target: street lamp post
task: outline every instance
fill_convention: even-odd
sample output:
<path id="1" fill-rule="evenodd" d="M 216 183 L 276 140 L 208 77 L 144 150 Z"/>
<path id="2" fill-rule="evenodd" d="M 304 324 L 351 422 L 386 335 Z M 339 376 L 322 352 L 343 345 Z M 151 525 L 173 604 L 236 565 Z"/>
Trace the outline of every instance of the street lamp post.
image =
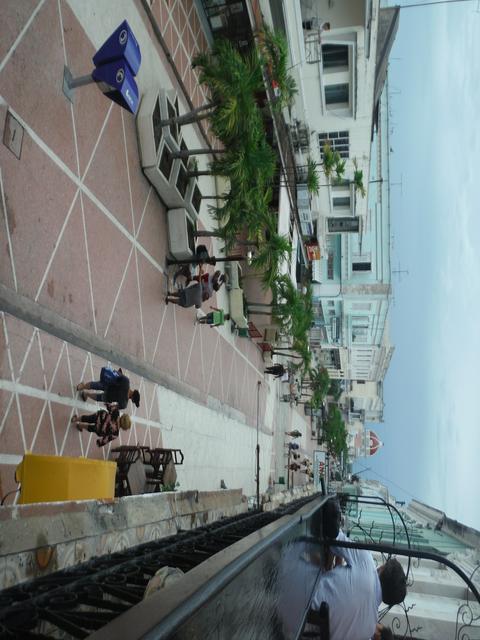
<path id="1" fill-rule="evenodd" d="M 260 480 L 259 476 L 260 468 L 260 456 L 259 433 L 259 400 L 261 383 L 260 379 L 257 383 L 257 400 L 256 423 L 256 498 L 257 510 L 261 509 L 260 508 Z"/>

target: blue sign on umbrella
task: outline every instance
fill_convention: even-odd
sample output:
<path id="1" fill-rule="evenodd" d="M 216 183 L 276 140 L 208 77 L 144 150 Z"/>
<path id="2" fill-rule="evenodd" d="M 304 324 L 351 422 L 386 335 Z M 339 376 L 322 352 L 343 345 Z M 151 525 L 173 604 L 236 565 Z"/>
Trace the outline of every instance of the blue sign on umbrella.
<path id="1" fill-rule="evenodd" d="M 95 82 L 106 96 L 130 112 L 136 113 L 139 105 L 139 92 L 134 77 L 138 73 L 141 62 L 141 54 L 139 45 L 128 24 L 126 19 L 105 42 L 93 57 L 93 61 L 96 67 L 91 75 L 73 78 L 68 68 L 64 68 L 64 77 L 63 90 L 68 99 L 73 101 L 73 89 Z"/>
<path id="2" fill-rule="evenodd" d="M 140 67 L 141 61 L 141 54 L 139 45 L 126 19 L 105 42 L 93 57 L 93 62 L 96 67 L 112 62 L 119 59 L 124 59 L 128 64 L 131 70 L 132 75 L 136 76 Z"/>
<path id="3" fill-rule="evenodd" d="M 108 97 L 119 105 L 133 113 L 136 113 L 139 103 L 139 95 L 138 88 L 128 65 L 122 60 L 118 60 L 108 64 L 104 64 L 93 70 L 92 77 L 97 83 L 101 91 Z"/>

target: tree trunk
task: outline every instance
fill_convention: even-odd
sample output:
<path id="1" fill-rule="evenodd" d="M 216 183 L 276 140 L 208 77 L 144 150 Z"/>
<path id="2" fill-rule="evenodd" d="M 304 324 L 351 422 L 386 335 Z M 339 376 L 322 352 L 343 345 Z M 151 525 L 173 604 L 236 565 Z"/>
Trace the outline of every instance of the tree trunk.
<path id="1" fill-rule="evenodd" d="M 286 354 L 280 351 L 277 350 L 279 349 L 275 349 L 270 352 L 272 356 L 275 355 L 284 356 L 288 355 L 290 358 L 303 359 L 302 356 L 298 355 L 294 355 L 291 353 Z"/>
<path id="2" fill-rule="evenodd" d="M 210 170 L 206 170 L 204 171 L 187 171 L 186 174 L 187 179 L 189 179 L 204 176 L 212 176 L 215 174 Z"/>
<path id="3" fill-rule="evenodd" d="M 200 149 L 196 149 L 182 150 L 174 152 L 170 154 L 172 158 L 177 159 L 187 159 L 192 156 L 201 155 L 212 155 L 226 153 L 226 149 L 217 150 L 201 148 Z"/>
<path id="4" fill-rule="evenodd" d="M 220 232 L 214 231 L 198 230 L 193 234 L 195 238 L 202 237 L 214 237 L 221 238 L 223 237 Z"/>
<path id="5" fill-rule="evenodd" d="M 210 113 L 213 108 L 217 106 L 218 103 L 210 103 L 194 109 L 187 113 L 183 115 L 170 118 L 160 121 L 160 127 L 169 126 L 175 124 L 181 126 L 187 124 L 191 124 L 197 122 L 210 116 Z"/>
<path id="6" fill-rule="evenodd" d="M 250 310 L 247 306 L 247 312 L 249 316 L 252 315 L 259 315 L 270 316 L 272 315 L 271 312 L 265 311 L 254 311 Z"/>

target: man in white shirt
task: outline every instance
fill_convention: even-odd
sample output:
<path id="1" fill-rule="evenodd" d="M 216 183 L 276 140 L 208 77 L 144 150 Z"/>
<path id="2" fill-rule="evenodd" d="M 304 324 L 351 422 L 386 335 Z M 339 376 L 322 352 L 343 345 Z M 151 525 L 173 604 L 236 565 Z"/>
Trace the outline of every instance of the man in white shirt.
<path id="1" fill-rule="evenodd" d="M 368 640 L 375 635 L 378 616 L 378 609 L 382 601 L 389 605 L 398 604 L 404 600 L 406 593 L 406 581 L 403 569 L 397 560 L 391 559 L 377 569 L 369 551 L 338 547 L 332 547 L 332 553 L 346 563 L 324 573 L 319 580 L 312 601 L 312 608 L 318 610 L 322 602 L 326 602 L 329 607 L 330 640 Z M 340 531 L 336 540 L 349 541 L 344 532 Z"/>

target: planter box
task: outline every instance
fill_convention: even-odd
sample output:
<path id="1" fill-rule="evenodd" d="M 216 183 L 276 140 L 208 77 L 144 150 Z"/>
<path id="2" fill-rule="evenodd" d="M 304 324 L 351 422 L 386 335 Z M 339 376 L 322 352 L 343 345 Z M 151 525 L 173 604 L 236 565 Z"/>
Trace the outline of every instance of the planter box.
<path id="1" fill-rule="evenodd" d="M 160 144 L 157 160 L 155 165 L 151 167 L 144 167 L 144 173 L 167 207 L 184 207 L 184 200 L 179 190 L 180 182 L 180 172 L 185 173 L 183 165 L 179 159 L 173 159 L 170 154 L 174 151 L 178 151 L 178 147 L 174 148 L 163 138 Z"/>
<path id="2" fill-rule="evenodd" d="M 167 216 L 168 239 L 170 252 L 174 258 L 181 260 L 192 258 L 195 254 L 195 240 L 194 236 L 195 226 L 194 221 L 188 212 L 185 208 L 169 209 Z"/>
<path id="3" fill-rule="evenodd" d="M 160 127 L 161 120 L 178 116 L 178 100 L 176 94 L 158 88 L 149 91 L 143 95 L 136 121 L 142 166 L 144 169 L 156 166 L 162 140 L 165 139 L 173 148 L 177 148 L 181 143 L 181 136 L 179 127 L 175 125 Z"/>

